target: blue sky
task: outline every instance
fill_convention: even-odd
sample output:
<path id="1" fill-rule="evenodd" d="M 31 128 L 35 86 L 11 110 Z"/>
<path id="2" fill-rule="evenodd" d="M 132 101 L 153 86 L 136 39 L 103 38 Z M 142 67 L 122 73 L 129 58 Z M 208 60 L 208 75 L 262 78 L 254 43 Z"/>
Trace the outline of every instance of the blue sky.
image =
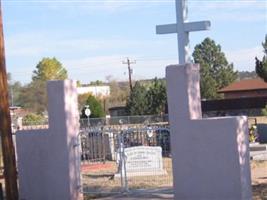
<path id="1" fill-rule="evenodd" d="M 68 71 L 69 78 L 82 81 L 84 83 L 97 80 L 105 81 L 108 76 L 118 80 L 127 80 L 127 66 L 121 63 L 127 56 L 132 60 L 136 60 L 136 64 L 132 65 L 133 71 L 133 80 L 165 76 L 165 65 L 178 63 L 177 42 L 175 34 L 161 35 L 155 35 L 155 25 L 175 23 L 175 0 L 53 0 L 2 0 L 2 4 L 6 52 L 7 70 L 12 73 L 13 79 L 25 83 L 30 82 L 32 73 L 39 61 L 44 57 L 56 57 Z M 190 38 L 191 50 L 206 37 L 214 39 L 216 43 L 220 44 L 229 62 L 233 62 L 235 69 L 253 71 L 254 67 L 254 57 L 257 56 L 261 58 L 263 55 L 261 43 L 267 33 L 267 0 L 189 0 L 189 21 L 211 20 L 211 30 L 191 33 Z"/>

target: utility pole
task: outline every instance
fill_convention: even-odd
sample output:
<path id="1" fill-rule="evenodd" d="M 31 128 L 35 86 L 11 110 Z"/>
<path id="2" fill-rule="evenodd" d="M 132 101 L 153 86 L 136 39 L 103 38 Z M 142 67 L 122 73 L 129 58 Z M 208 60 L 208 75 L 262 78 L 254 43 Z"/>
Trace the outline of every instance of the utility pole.
<path id="1" fill-rule="evenodd" d="M 135 64 L 136 62 L 137 61 L 132 61 L 132 63 L 128 57 L 127 60 L 128 61 L 124 61 L 121 63 L 129 65 L 128 66 L 128 68 L 129 82 L 130 89 L 131 93 L 133 89 L 132 82 L 132 78 L 131 77 L 132 73 L 131 64 Z"/>
<path id="2" fill-rule="evenodd" d="M 2 13 L 1 4 L 1 0 L 0 3 L 0 129 L 2 148 L 4 167 L 5 188 L 6 194 L 6 200 L 18 200 L 17 172 L 16 170 L 15 153 L 12 139 L 11 124 L 11 120 L 9 108 L 8 95 L 8 91 L 7 76 L 5 62 L 4 38 L 3 31 Z"/>

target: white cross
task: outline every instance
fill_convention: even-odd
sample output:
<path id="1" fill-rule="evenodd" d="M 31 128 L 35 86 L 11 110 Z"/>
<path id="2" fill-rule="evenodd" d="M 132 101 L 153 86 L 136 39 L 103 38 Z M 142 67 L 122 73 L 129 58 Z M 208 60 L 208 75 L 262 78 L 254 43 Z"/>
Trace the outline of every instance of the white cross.
<path id="1" fill-rule="evenodd" d="M 156 26 L 156 33 L 158 34 L 162 34 L 177 33 L 178 35 L 178 44 L 179 60 L 179 64 L 183 64 L 191 62 L 189 50 L 189 32 L 193 31 L 208 30 L 210 26 L 210 21 L 189 22 L 187 22 L 187 0 L 176 0 L 176 24 L 174 24 L 160 25 Z"/>

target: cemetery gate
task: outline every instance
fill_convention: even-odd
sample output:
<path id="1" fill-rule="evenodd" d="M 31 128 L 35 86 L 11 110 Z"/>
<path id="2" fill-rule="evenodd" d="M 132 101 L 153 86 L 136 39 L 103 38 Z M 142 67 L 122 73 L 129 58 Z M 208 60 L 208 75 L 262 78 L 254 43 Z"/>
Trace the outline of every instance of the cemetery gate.
<path id="1" fill-rule="evenodd" d="M 169 129 L 167 125 L 162 124 L 160 125 L 111 126 L 96 126 L 83 129 L 80 133 L 81 163 L 82 173 L 83 193 L 95 196 L 107 193 L 117 193 L 136 190 L 134 189 L 152 189 L 162 187 L 172 187 L 172 165 L 170 143 L 170 136 Z"/>

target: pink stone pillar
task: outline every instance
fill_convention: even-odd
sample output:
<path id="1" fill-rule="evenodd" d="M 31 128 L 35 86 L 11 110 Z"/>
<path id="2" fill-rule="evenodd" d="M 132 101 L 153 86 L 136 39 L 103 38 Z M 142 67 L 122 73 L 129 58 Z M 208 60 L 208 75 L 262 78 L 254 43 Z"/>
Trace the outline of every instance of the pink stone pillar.
<path id="1" fill-rule="evenodd" d="M 80 169 L 80 153 L 77 147 L 79 130 L 79 116 L 77 102 L 77 96 L 76 81 L 66 80 L 64 81 L 49 81 L 47 85 L 48 91 L 48 101 L 49 129 L 37 130 L 18 131 L 16 135 L 17 141 L 18 170 L 19 180 L 19 190 L 21 199 L 30 200 L 77 200 L 81 198 Z"/>
<path id="2" fill-rule="evenodd" d="M 210 200 L 218 199 L 245 200 L 252 199 L 250 170 L 249 155 L 248 127 L 247 118 L 243 116 L 237 117 L 211 118 L 202 118 L 201 107 L 201 102 L 199 84 L 199 65 L 193 64 L 187 64 L 185 65 L 178 65 L 168 66 L 166 70 L 167 88 L 170 127 L 171 135 L 171 143 L 173 163 L 174 187 L 175 199 L 192 200 L 197 200 L 201 199 Z"/>

